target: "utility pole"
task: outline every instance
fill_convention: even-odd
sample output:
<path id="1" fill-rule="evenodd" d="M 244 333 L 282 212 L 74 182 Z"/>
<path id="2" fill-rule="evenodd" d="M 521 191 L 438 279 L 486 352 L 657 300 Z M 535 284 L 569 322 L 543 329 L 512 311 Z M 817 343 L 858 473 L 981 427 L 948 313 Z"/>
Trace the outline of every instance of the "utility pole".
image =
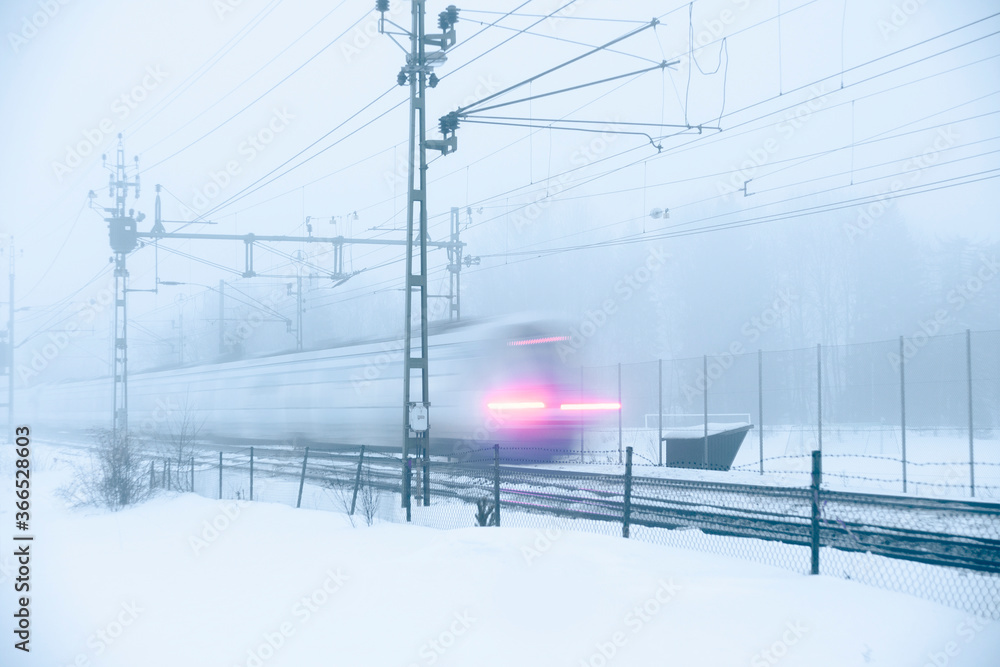
<path id="1" fill-rule="evenodd" d="M 461 317 L 460 287 L 461 283 L 462 247 L 457 247 L 453 250 L 449 249 L 448 253 L 449 287 L 449 320 L 459 321 Z M 451 210 L 451 240 L 454 242 L 458 240 L 460 235 L 460 217 L 458 208 L 454 207 Z"/>
<path id="2" fill-rule="evenodd" d="M 461 317 L 461 275 L 462 267 L 478 266 L 481 261 L 481 257 L 463 256 L 464 244 L 461 243 L 461 229 L 459 208 L 452 206 L 450 219 L 451 225 L 451 241 L 452 245 L 448 247 L 449 295 L 449 320 L 460 321 Z M 467 213 L 471 224 L 471 208 L 468 208 Z"/>
<path id="3" fill-rule="evenodd" d="M 130 187 L 134 189 L 134 196 L 137 200 L 140 195 L 140 179 L 137 173 L 133 180 L 129 180 L 126 169 L 122 137 L 119 133 L 116 162 L 109 177 L 109 195 L 114 201 L 114 206 L 102 209 L 111 216 L 104 219 L 108 224 L 110 245 L 114 253 L 115 303 L 113 338 L 113 378 L 112 431 L 114 437 L 128 433 L 128 389 L 127 314 L 128 274 L 126 262 L 127 255 L 137 247 L 137 226 L 146 216 L 126 207 Z M 134 157 L 135 169 L 138 170 L 138 157 Z M 89 195 L 92 201 L 96 196 L 92 190 Z M 106 165 L 106 155 L 102 157 Z"/>
<path id="4" fill-rule="evenodd" d="M 458 10 L 452 5 L 439 15 L 440 34 L 426 35 L 425 30 L 426 0 L 411 0 L 411 26 L 409 32 L 386 18 L 385 14 L 389 9 L 389 0 L 376 0 L 376 10 L 380 12 L 379 30 L 406 51 L 406 63 L 397 76 L 397 83 L 410 86 L 407 232 L 406 237 L 404 334 L 402 471 L 405 479 L 408 470 L 411 447 L 423 458 L 425 490 L 429 485 L 427 470 L 429 459 L 428 447 L 430 430 L 429 406 L 427 255 L 427 149 L 439 150 L 444 156 L 457 150 L 457 139 L 452 128 L 442 121 L 442 129 L 446 134 L 445 140 L 426 140 L 426 96 L 428 87 L 435 88 L 439 80 L 433 69 L 446 60 L 445 51 L 456 43 L 454 26 L 458 19 Z M 419 356 L 414 354 L 414 299 L 419 311 L 418 322 Z M 415 369 L 420 375 L 419 400 L 415 400 L 412 374 Z M 396 35 L 409 37 L 409 51 L 395 40 Z M 409 508 L 410 494 L 404 482 L 403 506 Z M 441 50 L 427 54 L 425 46 L 436 46 Z M 424 503 L 428 504 L 429 493 L 424 492 Z"/>
<path id="5" fill-rule="evenodd" d="M 295 327 L 296 339 L 296 351 L 303 351 L 303 316 L 304 310 L 303 305 L 304 301 L 303 294 L 302 276 L 297 274 L 295 286 L 296 306 L 296 323 Z M 293 284 L 287 284 L 287 295 L 292 296 Z"/>

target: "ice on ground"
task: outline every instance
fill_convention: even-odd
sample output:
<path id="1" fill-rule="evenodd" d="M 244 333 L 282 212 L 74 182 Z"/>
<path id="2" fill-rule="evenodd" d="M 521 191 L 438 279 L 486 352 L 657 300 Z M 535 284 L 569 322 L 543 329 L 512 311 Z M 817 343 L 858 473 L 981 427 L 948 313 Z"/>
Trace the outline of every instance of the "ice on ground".
<path id="1" fill-rule="evenodd" d="M 1000 626 L 926 601 L 824 576 L 810 577 L 726 557 L 580 533 L 504 528 L 474 528 L 446 531 L 392 524 L 353 528 L 344 515 L 269 504 L 209 500 L 190 494 L 161 496 L 140 507 L 117 513 L 68 509 L 52 494 L 58 475 L 52 470 L 36 474 L 32 587 L 33 638 L 30 660 L 16 660 L 9 632 L 1 652 L 3 665 L 198 666 L 257 667 L 467 665 L 486 666 L 749 665 L 852 666 L 995 665 L 1000 652 Z M 12 595 L 3 595 L 3 614 L 10 620 Z M 0 523 L 13 520 L 9 507 L 2 508 Z"/>

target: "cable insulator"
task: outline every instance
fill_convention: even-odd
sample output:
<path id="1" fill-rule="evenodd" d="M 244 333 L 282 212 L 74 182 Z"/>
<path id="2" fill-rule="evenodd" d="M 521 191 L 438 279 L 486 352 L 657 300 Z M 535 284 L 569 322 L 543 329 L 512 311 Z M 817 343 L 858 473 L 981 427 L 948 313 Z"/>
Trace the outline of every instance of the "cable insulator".
<path id="1" fill-rule="evenodd" d="M 428 84 L 430 88 L 436 88 L 436 87 L 440 80 L 435 73 L 432 72 L 428 79 Z"/>
<path id="2" fill-rule="evenodd" d="M 407 82 L 407 76 L 404 70 L 401 70 L 397 76 L 397 82 L 399 86 L 404 86 Z"/>
<path id="3" fill-rule="evenodd" d="M 376 0 L 376 11 L 383 13 L 389 11 L 389 0 Z"/>
<path id="4" fill-rule="evenodd" d="M 453 5 L 449 5 L 446 9 L 444 13 L 448 16 L 448 20 L 450 27 L 453 27 L 455 23 L 459 22 L 459 9 Z"/>
<path id="5" fill-rule="evenodd" d="M 439 122 L 439 126 L 442 134 L 446 136 L 450 133 L 454 133 L 459 127 L 459 120 L 458 115 L 454 112 L 452 112 L 440 118 Z"/>

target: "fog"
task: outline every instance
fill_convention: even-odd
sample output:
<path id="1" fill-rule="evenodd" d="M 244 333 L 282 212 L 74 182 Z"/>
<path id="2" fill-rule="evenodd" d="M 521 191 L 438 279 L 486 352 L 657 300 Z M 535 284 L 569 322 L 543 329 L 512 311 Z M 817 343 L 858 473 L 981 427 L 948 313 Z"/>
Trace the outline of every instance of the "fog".
<path id="1" fill-rule="evenodd" d="M 693 3 L 674 2 L 589 0 L 542 20 L 564 2 L 542 0 L 486 29 L 519 2 L 462 6 L 457 41 L 430 96 L 428 136 L 438 138 L 436 118 L 544 71 L 659 17 L 662 24 L 507 95 L 527 97 L 672 62 L 652 71 L 494 111 L 535 120 L 534 128 L 462 123 L 455 155 L 430 154 L 428 198 L 431 240 L 448 240 L 451 208 L 458 208 L 465 255 L 479 260 L 462 269 L 462 318 L 482 318 L 529 311 L 559 316 L 581 344 L 569 363 L 604 364 L 723 353 L 736 343 L 748 351 L 887 340 L 901 336 L 1000 329 L 998 190 L 998 62 L 995 2 L 912 3 L 815 1 L 779 2 L 742 0 Z M 26 2 L 5 2 L 0 12 L 5 38 L 0 64 L 5 155 L 0 190 L 4 261 L 16 255 L 16 363 L 28 368 L 48 344 L 60 350 L 18 377 L 22 384 L 109 373 L 113 281 L 106 222 L 87 203 L 110 206 L 101 154 L 112 164 L 121 132 L 128 164 L 137 155 L 142 193 L 128 203 L 153 223 L 155 184 L 160 184 L 164 220 L 190 222 L 185 231 L 404 239 L 406 215 L 407 88 L 393 88 L 404 53 L 378 32 L 371 2 L 194 1 L 154 2 Z M 282 278 L 243 278 L 243 243 L 186 241 L 142 247 L 128 258 L 132 289 L 145 291 L 129 295 L 130 359 L 135 369 L 208 362 L 222 355 L 266 354 L 296 349 L 297 275 L 302 276 L 302 343 L 307 348 L 399 334 L 403 317 L 403 251 L 401 247 L 345 246 L 345 283 L 331 282 L 332 254 L 323 244 L 273 244 L 256 250 L 255 271 Z M 430 252 L 430 294 L 448 294 L 447 256 L 440 250 Z M 595 121 L 587 133 L 549 129 L 551 118 Z M 447 301 L 431 298 L 431 319 L 448 319 Z M 407 3 L 392 2 L 391 18 L 407 23 Z M 219 280 L 225 297 L 220 328 Z"/>

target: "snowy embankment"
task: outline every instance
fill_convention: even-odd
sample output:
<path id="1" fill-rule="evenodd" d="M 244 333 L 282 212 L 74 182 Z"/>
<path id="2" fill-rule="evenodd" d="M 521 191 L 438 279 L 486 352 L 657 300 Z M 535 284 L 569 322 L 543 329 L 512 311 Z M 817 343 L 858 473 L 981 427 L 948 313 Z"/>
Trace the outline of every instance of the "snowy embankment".
<path id="1" fill-rule="evenodd" d="M 13 650 L 8 629 L 0 664 L 54 665 L 271 667 L 275 666 L 554 665 L 811 666 L 885 665 L 890 666 L 994 665 L 1000 652 L 1000 627 L 929 602 L 828 577 L 808 577 L 724 557 L 599 536 L 507 528 L 474 528 L 446 531 L 392 524 L 353 528 L 343 515 L 262 503 L 218 502 L 191 495 L 164 494 L 140 507 L 117 513 L 66 508 L 54 493 L 67 471 L 39 446 L 34 483 L 33 637 L 30 657 Z M 4 548 L 2 613 L 12 618 L 11 563 Z M 8 527 L 14 518 L 6 501 L 0 510 L 0 523 Z"/>

